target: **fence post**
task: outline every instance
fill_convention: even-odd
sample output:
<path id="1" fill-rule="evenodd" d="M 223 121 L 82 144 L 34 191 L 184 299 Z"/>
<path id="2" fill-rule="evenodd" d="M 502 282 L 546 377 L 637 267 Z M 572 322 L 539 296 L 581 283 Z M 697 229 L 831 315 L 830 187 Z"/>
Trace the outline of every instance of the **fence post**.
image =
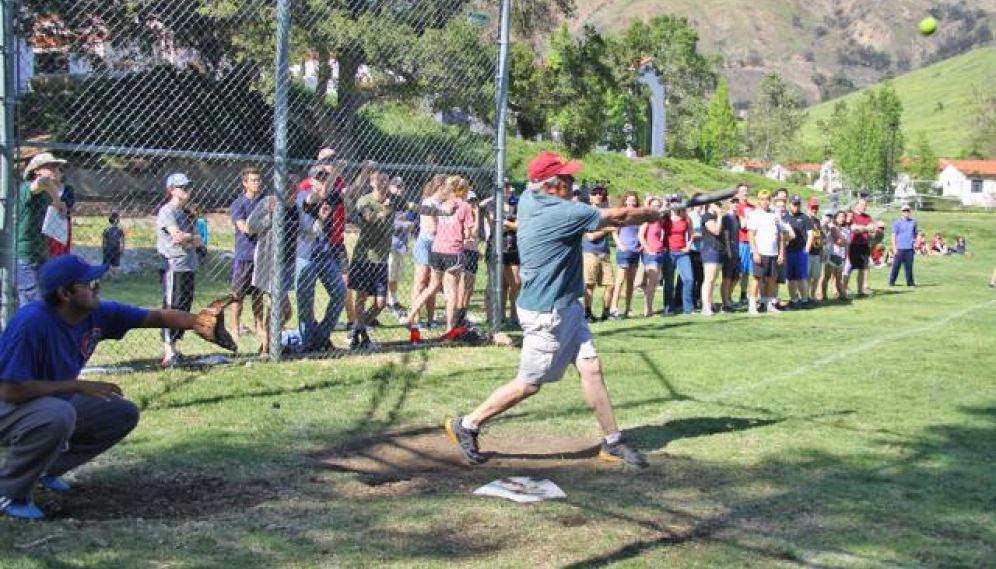
<path id="1" fill-rule="evenodd" d="M 15 0 L 0 0 L 0 45 L 2 50 L 0 70 L 0 93 L 3 103 L 3 108 L 0 114 L 0 188 L 0 331 L 4 328 L 12 315 L 10 308 L 14 306 L 16 286 L 16 262 L 14 250 L 15 240 L 15 214 L 18 192 L 18 188 L 14 176 L 13 160 L 15 153 L 15 132 L 14 125 L 17 90 L 16 75 L 18 67 L 17 55 L 19 43 L 14 32 Z"/>
<path id="2" fill-rule="evenodd" d="M 493 258 L 488 261 L 494 264 L 493 272 L 495 276 L 492 283 L 491 321 L 494 331 L 501 330 L 504 317 L 502 294 L 503 284 L 503 273 L 502 256 L 504 209 L 505 198 L 504 193 L 505 162 L 506 156 L 506 129 L 509 71 L 509 51 L 511 16 L 511 0 L 502 0 L 499 45 L 499 58 L 496 81 L 497 93 L 496 107 L 495 150 L 496 156 L 494 205 L 495 209 L 494 226 L 492 233 L 492 246 Z"/>
<path id="3" fill-rule="evenodd" d="M 284 250 L 287 245 L 284 241 L 285 204 L 284 199 L 287 183 L 288 158 L 287 139 L 288 103 L 288 50 L 290 26 L 291 0 L 277 0 L 276 56 L 275 54 L 274 153 L 273 194 L 276 205 L 273 216 L 271 234 L 275 244 L 271 261 L 271 286 L 273 293 L 271 298 L 269 332 L 270 341 L 269 346 L 271 358 L 279 361 L 282 351 L 282 307 L 288 291 L 284 288 Z"/>

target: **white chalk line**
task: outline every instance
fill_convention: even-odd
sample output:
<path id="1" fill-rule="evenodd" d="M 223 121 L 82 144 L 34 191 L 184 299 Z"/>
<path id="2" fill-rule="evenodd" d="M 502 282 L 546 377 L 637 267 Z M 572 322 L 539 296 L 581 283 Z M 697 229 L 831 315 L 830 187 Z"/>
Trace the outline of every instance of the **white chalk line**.
<path id="1" fill-rule="evenodd" d="M 723 391 L 715 395 L 701 399 L 702 402 L 719 402 L 726 398 L 769 385 L 776 382 L 800 376 L 821 368 L 834 364 L 858 354 L 872 350 L 884 344 L 920 335 L 945 326 L 949 323 L 971 313 L 996 305 L 996 300 L 990 300 L 949 314 L 941 319 L 920 327 L 882 336 L 871 340 L 862 342 L 858 345 L 793 369 L 784 373 L 760 379 L 745 385 L 739 385 Z"/>

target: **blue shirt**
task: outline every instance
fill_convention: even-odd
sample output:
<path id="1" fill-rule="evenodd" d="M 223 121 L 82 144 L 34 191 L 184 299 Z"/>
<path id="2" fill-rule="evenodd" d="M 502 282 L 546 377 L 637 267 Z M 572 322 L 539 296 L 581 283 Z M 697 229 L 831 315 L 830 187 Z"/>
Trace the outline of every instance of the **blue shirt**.
<path id="1" fill-rule="evenodd" d="M 518 202 L 517 235 L 520 257 L 520 272 L 523 284 L 517 303 L 519 307 L 532 311 L 545 312 L 568 307 L 583 295 L 583 279 L 581 245 L 584 233 L 598 230 L 601 218 L 599 211 L 590 205 L 565 200 L 543 193 L 527 190 Z"/>
<path id="2" fill-rule="evenodd" d="M 893 241 L 897 249 L 913 249 L 916 236 L 918 233 L 918 228 L 915 220 L 911 218 L 910 219 L 900 218 L 894 222 L 893 229 Z"/>
<path id="3" fill-rule="evenodd" d="M 235 225 L 237 221 L 245 221 L 262 199 L 261 195 L 254 199 L 250 199 L 243 193 L 232 203 L 231 210 L 231 219 L 234 227 L 234 259 L 241 261 L 253 260 L 254 256 L 256 244 L 256 236 L 247 234 L 241 230 Z"/>
<path id="4" fill-rule="evenodd" d="M 101 302 L 98 308 L 75 327 L 65 322 L 52 307 L 43 301 L 34 301 L 19 309 L 0 338 L 0 382 L 20 383 L 29 380 L 55 381 L 76 379 L 100 341 L 107 339 L 121 339 L 127 331 L 138 326 L 149 312 L 144 309 L 112 302 Z"/>
<path id="5" fill-rule="evenodd" d="M 610 250 L 610 245 L 609 243 L 608 232 L 600 238 L 592 240 L 583 239 L 582 244 L 582 251 L 585 253 L 608 254 Z M 602 209 L 609 208 L 608 204 L 603 202 Z"/>

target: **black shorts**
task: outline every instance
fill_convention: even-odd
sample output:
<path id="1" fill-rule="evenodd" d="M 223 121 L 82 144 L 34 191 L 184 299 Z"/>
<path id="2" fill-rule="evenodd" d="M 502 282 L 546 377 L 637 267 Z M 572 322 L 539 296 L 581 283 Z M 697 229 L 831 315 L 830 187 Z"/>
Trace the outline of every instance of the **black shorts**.
<path id="1" fill-rule="evenodd" d="M 480 254 L 477 250 L 471 250 L 465 249 L 461 255 L 461 263 L 463 272 L 467 274 L 476 275 L 478 270 Z"/>
<path id="2" fill-rule="evenodd" d="M 871 251 L 869 244 L 850 243 L 848 250 L 848 256 L 852 269 L 861 270 L 868 268 Z"/>
<path id="3" fill-rule="evenodd" d="M 231 283 L 233 296 L 239 300 L 250 294 L 254 294 L 258 291 L 252 286 L 252 277 L 254 269 L 254 260 L 235 260 L 233 266 L 232 282 Z"/>
<path id="4" fill-rule="evenodd" d="M 388 263 L 374 263 L 363 261 L 355 261 L 349 268 L 349 289 L 369 294 L 378 297 L 386 297 L 388 288 Z"/>
<path id="5" fill-rule="evenodd" d="M 753 262 L 753 269 L 752 273 L 755 278 L 776 278 L 779 273 L 779 266 L 777 262 L 777 256 L 767 256 L 761 255 L 761 263 Z"/>
<path id="6" fill-rule="evenodd" d="M 520 258 L 518 250 L 502 253 L 502 264 L 505 266 L 520 266 Z"/>
<path id="7" fill-rule="evenodd" d="M 162 308 L 189 312 L 193 303 L 195 291 L 195 281 L 196 273 L 192 271 L 177 271 L 167 268 L 161 272 L 162 298 Z M 164 342 L 171 343 L 184 337 L 184 329 L 162 329 L 162 338 Z"/>
<path id="8" fill-rule="evenodd" d="M 429 264 L 433 270 L 444 272 L 448 272 L 462 270 L 463 268 L 461 255 L 457 254 L 454 255 L 432 252 L 430 253 Z"/>
<path id="9" fill-rule="evenodd" d="M 103 254 L 103 264 L 112 267 L 119 267 L 120 265 L 122 255 L 120 251 L 105 251 Z"/>

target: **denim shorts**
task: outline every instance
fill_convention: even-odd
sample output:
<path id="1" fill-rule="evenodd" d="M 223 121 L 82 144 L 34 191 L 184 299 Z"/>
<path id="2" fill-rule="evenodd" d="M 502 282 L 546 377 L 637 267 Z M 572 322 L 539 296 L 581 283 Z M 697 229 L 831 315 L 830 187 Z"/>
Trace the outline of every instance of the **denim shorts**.
<path id="1" fill-rule="evenodd" d="M 667 252 L 655 253 L 642 252 L 641 257 L 641 261 L 645 267 L 655 266 L 658 267 L 663 267 Z"/>
<path id="2" fill-rule="evenodd" d="M 618 267 L 622 268 L 633 267 L 637 266 L 640 260 L 641 252 L 625 251 L 616 251 L 616 262 Z"/>
<path id="3" fill-rule="evenodd" d="M 419 237 L 415 242 L 413 250 L 413 260 L 415 265 L 421 266 L 425 266 L 429 265 L 430 254 L 433 240 L 428 238 Z"/>

